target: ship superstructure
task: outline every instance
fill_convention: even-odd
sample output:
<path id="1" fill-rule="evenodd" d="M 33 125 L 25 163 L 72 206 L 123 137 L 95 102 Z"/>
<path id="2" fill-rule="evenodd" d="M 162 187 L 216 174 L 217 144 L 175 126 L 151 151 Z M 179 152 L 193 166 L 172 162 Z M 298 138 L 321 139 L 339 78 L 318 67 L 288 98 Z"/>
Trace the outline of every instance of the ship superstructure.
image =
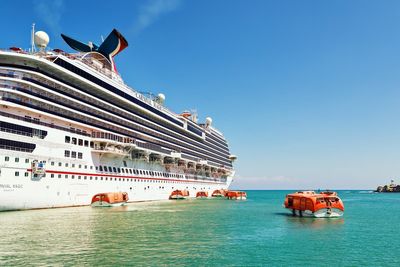
<path id="1" fill-rule="evenodd" d="M 39 51 L 34 51 L 34 45 L 28 53 L 16 47 L 0 51 L 0 210 L 6 210 L 90 205 L 93 195 L 104 192 L 128 192 L 130 201 L 139 201 L 168 199 L 173 190 L 186 190 L 195 198 L 197 191 L 208 191 L 210 196 L 214 190 L 228 189 L 234 175 L 232 162 L 237 158 L 229 153 L 228 145 L 222 133 L 213 127 L 211 118 L 207 118 L 205 124 L 199 124 L 194 114 L 187 112 L 177 114 L 164 107 L 164 94 L 149 98 L 124 84 L 115 67 L 113 57 L 127 47 L 128 43 L 118 31 L 114 30 L 99 47 L 91 42 L 88 46 L 67 36 L 61 36 L 77 53 L 67 53 L 59 49 L 45 50 L 49 37 L 42 31 L 33 35 Z"/>

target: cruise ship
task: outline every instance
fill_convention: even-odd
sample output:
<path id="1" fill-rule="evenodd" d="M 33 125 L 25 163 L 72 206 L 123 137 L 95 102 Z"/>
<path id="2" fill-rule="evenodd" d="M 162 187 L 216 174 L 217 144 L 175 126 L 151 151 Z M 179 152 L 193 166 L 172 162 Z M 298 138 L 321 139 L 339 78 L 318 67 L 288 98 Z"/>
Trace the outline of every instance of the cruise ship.
<path id="1" fill-rule="evenodd" d="M 174 190 L 187 190 L 190 197 L 195 197 L 197 192 L 206 191 L 210 197 L 214 190 L 227 190 L 235 174 L 233 167 L 236 156 L 230 154 L 227 142 L 222 133 L 212 125 L 212 119 L 208 117 L 200 124 L 195 113 L 186 111 L 179 114 L 165 108 L 165 95 L 148 96 L 126 85 L 115 67 L 114 57 L 129 45 L 126 40 L 115 28 L 99 46 L 91 42 L 87 44 L 65 35 L 60 34 L 73 53 L 48 48 L 49 36 L 43 31 L 35 32 L 33 26 L 31 48 L 27 50 L 15 47 L 0 50 L 0 210 L 16 210 L 90 205 L 93 195 L 108 192 L 123 192 L 128 194 L 129 202 L 161 200 L 167 200 Z"/>

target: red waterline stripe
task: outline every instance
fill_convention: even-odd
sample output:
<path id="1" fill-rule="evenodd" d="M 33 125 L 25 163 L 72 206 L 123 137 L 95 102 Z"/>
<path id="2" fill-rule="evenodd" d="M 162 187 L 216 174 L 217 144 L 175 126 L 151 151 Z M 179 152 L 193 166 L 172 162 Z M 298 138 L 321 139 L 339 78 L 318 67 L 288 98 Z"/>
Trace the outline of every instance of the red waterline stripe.
<path id="1" fill-rule="evenodd" d="M 223 184 L 225 183 L 217 182 L 211 182 L 195 180 L 179 180 L 175 179 L 159 178 L 149 177 L 129 176 L 113 175 L 103 174 L 83 173 L 76 172 L 56 171 L 50 170 L 46 170 L 46 173 L 61 174 L 79 175 L 88 176 L 108 177 L 133 179 L 152 180 L 169 181 L 186 182 L 199 183 L 199 182 L 203 183 L 218 184 Z M 27 169 L 28 173 L 32 171 L 32 169 Z"/>

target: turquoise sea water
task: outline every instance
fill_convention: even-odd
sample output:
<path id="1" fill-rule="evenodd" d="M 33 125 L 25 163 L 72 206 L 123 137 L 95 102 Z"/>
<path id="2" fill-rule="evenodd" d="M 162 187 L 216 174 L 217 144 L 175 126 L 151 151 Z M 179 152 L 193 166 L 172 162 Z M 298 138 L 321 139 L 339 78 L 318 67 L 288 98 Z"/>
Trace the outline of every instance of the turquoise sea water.
<path id="1" fill-rule="evenodd" d="M 131 204 L 125 207 L 109 208 L 95 208 L 87 207 L 8 212 L 0 213 L 1 236 L 0 241 L 0 266 L 26 265 L 109 266 L 218 266 L 336 266 L 400 266 L 400 194 L 377 194 L 366 191 L 338 191 L 345 205 L 345 214 L 343 218 L 335 219 L 294 218 L 281 207 L 287 191 L 247 191 L 249 199 L 245 201 L 230 201 L 221 199 L 169 201 Z"/>

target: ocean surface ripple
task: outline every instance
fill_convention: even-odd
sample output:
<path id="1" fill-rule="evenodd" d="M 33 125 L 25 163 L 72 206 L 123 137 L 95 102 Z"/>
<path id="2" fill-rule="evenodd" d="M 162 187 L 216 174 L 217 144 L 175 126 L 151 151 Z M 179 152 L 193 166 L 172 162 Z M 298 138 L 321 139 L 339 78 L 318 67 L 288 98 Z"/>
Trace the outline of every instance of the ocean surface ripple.
<path id="1" fill-rule="evenodd" d="M 292 217 L 282 206 L 285 195 L 289 191 L 247 191 L 249 199 L 245 201 L 231 201 L 219 199 L 199 200 L 166 201 L 130 204 L 124 207 L 110 208 L 95 208 L 87 207 L 5 212 L 0 213 L 0 222 L 2 233 L 0 241 L 0 266 L 32 265 L 69 266 L 216 266 L 301 266 L 399 266 L 400 236 L 399 230 L 400 214 L 398 210 L 400 203 L 400 194 L 377 194 L 366 191 L 338 191 L 345 205 L 345 214 L 343 218 L 329 219 L 320 219 Z"/>

